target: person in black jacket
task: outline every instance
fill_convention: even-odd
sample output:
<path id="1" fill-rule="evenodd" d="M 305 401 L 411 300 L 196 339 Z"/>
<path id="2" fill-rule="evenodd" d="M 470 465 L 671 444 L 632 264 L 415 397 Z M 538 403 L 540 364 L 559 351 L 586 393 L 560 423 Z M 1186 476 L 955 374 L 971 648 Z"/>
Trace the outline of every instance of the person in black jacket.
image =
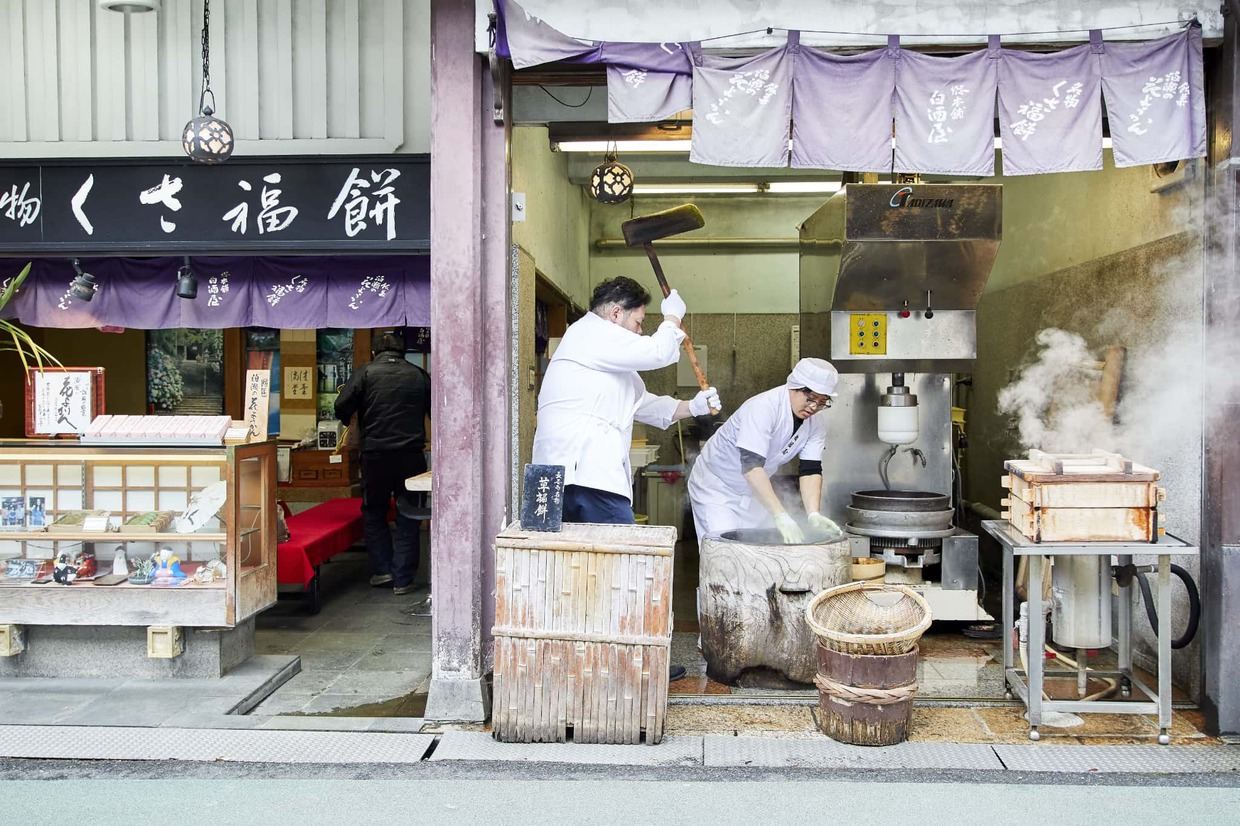
<path id="1" fill-rule="evenodd" d="M 396 595 L 412 592 L 412 582 L 419 563 L 419 521 L 414 518 L 418 495 L 405 489 L 405 479 L 425 472 L 425 418 L 429 412 L 430 378 L 423 369 L 405 360 L 403 337 L 386 332 L 372 337 L 372 362 L 357 370 L 341 390 L 335 402 L 335 416 L 346 422 L 356 413 L 361 439 L 363 517 L 364 535 L 372 569 L 371 586 L 393 585 Z M 387 517 L 393 497 L 396 503 L 395 542 L 389 530 Z"/>

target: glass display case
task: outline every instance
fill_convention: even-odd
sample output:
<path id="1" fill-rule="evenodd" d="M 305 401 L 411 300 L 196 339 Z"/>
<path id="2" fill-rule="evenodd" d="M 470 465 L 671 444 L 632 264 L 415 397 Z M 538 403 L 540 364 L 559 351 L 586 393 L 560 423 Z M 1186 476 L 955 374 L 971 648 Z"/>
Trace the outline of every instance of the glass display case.
<path id="1" fill-rule="evenodd" d="M 172 626 L 231 628 L 276 601 L 275 444 L 271 442 L 213 447 L 89 447 L 70 442 L 0 441 L 0 624 Z"/>

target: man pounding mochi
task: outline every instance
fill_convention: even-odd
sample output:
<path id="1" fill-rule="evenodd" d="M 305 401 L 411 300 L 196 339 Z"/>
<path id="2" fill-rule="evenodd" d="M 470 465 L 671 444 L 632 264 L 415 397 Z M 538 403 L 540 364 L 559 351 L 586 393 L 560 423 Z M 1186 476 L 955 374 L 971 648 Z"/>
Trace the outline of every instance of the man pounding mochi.
<path id="1" fill-rule="evenodd" d="M 634 280 L 621 276 L 599 284 L 592 294 L 590 311 L 569 327 L 550 361 L 539 396 L 532 462 L 536 464 L 562 465 L 565 469 L 563 521 L 616 524 L 633 524 L 632 475 L 629 458 L 634 420 L 665 429 L 673 422 L 721 408 L 717 391 L 713 387 L 700 391 L 691 401 L 649 394 L 637 372 L 675 365 L 684 334 L 680 326 L 687 306 L 674 289 L 660 304 L 664 319 L 652 336 L 640 335 L 650 293 Z M 685 675 L 683 666 L 672 666 L 669 677 L 674 680 Z"/>

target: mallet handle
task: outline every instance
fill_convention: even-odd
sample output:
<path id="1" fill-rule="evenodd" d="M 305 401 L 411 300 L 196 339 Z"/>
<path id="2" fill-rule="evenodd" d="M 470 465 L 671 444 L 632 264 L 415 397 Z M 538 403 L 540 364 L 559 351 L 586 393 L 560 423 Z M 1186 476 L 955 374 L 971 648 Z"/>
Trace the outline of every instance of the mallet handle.
<path id="1" fill-rule="evenodd" d="M 701 390 L 707 390 L 710 386 L 698 361 L 694 347 L 690 338 L 686 332 L 682 343 L 685 349 Z M 665 298 L 670 294 L 670 288 L 652 243 L 647 243 L 643 245 Z M 711 413 L 717 413 L 717 410 L 712 410 Z"/>

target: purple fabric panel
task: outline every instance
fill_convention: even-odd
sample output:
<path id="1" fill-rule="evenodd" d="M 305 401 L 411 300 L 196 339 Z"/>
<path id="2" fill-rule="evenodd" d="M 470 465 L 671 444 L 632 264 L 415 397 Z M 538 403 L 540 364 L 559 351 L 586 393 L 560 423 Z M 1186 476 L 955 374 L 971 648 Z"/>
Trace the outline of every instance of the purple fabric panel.
<path id="1" fill-rule="evenodd" d="M 289 257 L 284 258 L 270 257 L 255 260 L 252 281 L 249 292 L 252 325 L 286 329 L 317 329 L 326 317 L 329 278 L 324 269 L 325 260 Z"/>
<path id="2" fill-rule="evenodd" d="M 1113 145 L 1113 158 L 1116 167 L 1126 167 L 1200 157 L 1206 154 L 1206 131 L 1201 33 L 1200 26 L 1190 26 L 1185 32 L 1145 43 L 1107 43 L 1101 59 L 1102 82 Z"/>
<path id="3" fill-rule="evenodd" d="M 792 106 L 792 80 L 794 57 L 789 47 L 783 46 L 751 58 L 737 59 L 703 56 L 701 65 L 695 66 L 693 80 L 693 128 L 690 156 L 691 162 L 721 166 L 764 167 L 787 166 L 789 157 L 789 124 Z"/>
<path id="4" fill-rule="evenodd" d="M 677 113 L 692 108 L 692 80 L 690 75 L 671 72 L 651 71 L 614 65 L 607 65 L 608 119 L 609 123 L 652 122 L 668 119 Z"/>
<path id="5" fill-rule="evenodd" d="M 0 319 L 18 319 L 21 314 L 21 307 L 30 301 L 34 291 L 34 265 L 24 284 L 8 304 L 0 309 Z M 25 260 L 13 259 L 0 259 L 0 295 L 4 292 L 12 281 L 18 276 L 27 263 L 32 263 Z"/>
<path id="6" fill-rule="evenodd" d="M 613 42 L 603 41 L 601 45 L 599 60 L 610 65 L 644 69 L 653 72 L 668 72 L 691 76 L 693 67 L 688 45 L 674 42 L 663 43 Z"/>
<path id="7" fill-rule="evenodd" d="M 839 56 L 802 46 L 797 56 L 793 81 L 793 132 L 792 167 L 822 168 L 852 171 L 888 171 L 891 166 L 892 99 L 894 94 L 896 62 L 892 57 L 897 50 L 881 49 L 857 55 Z"/>
<path id="8" fill-rule="evenodd" d="M 1088 45 L 1048 54 L 1002 50 L 998 78 L 999 114 L 1002 143 L 1002 170 L 1004 175 L 1012 175 L 1101 170 L 1102 164 L 1101 79 L 1098 60 Z"/>
<path id="9" fill-rule="evenodd" d="M 101 313 L 104 303 L 102 296 L 111 287 L 99 266 L 107 259 L 80 259 L 82 270 L 96 276 L 98 289 L 93 300 L 86 303 L 69 292 L 76 274 L 68 260 L 37 260 L 23 287 L 23 292 L 30 291 L 18 304 L 21 323 L 31 326 L 55 328 L 80 328 L 95 327 L 111 324 Z"/>
<path id="10" fill-rule="evenodd" d="M 189 328 L 226 328 L 251 326 L 251 313 L 253 262 L 258 259 L 243 257 L 205 257 L 191 259 L 191 265 L 198 278 L 198 295 L 193 300 L 180 300 L 182 326 Z"/>
<path id="11" fill-rule="evenodd" d="M 896 76 L 895 134 L 895 171 L 937 174 L 992 175 L 994 171 L 993 121 L 997 80 L 997 62 L 989 49 L 958 57 L 949 58 L 921 54 L 901 49 Z"/>
<path id="12" fill-rule="evenodd" d="M 88 269 L 98 279 L 100 287 L 90 306 L 102 324 L 128 328 L 155 329 L 182 327 L 181 300 L 175 294 L 177 271 L 183 263 L 183 258 L 160 257 L 147 259 L 101 258 Z"/>
<path id="13" fill-rule="evenodd" d="M 510 0 L 504 0 L 504 32 L 513 65 L 516 69 L 520 69 L 573 58 L 584 58 L 583 62 L 599 62 L 600 44 L 590 41 L 583 41 L 567 36 L 526 12 L 520 5 Z"/>
<path id="14" fill-rule="evenodd" d="M 391 327 L 404 325 L 405 316 L 404 286 L 406 279 L 404 259 L 375 257 L 370 259 L 358 258 L 355 266 L 333 270 L 328 276 L 328 290 L 325 322 L 319 326 L 338 328 L 353 328 L 373 326 Z"/>
<path id="15" fill-rule="evenodd" d="M 429 327 L 431 322 L 431 290 L 429 256 L 405 257 L 405 279 L 403 294 L 406 325 L 411 326 Z"/>

